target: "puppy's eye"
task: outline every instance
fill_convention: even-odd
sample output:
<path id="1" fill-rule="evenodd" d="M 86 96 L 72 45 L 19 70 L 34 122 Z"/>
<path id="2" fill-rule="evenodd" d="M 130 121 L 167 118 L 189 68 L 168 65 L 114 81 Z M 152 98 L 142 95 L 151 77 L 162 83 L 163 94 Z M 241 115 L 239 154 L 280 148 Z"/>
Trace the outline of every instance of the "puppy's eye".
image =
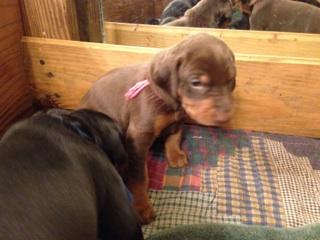
<path id="1" fill-rule="evenodd" d="M 194 87 L 201 87 L 202 85 L 202 83 L 200 79 L 191 79 L 191 85 Z"/>

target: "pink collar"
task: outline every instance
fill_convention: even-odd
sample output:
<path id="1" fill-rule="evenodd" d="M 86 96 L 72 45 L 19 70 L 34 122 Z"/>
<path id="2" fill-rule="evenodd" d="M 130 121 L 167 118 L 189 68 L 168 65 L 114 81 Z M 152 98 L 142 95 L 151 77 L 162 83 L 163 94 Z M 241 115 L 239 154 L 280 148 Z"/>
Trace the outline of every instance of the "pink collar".
<path id="1" fill-rule="evenodd" d="M 126 92 L 124 96 L 127 99 L 125 100 L 130 100 L 134 98 L 140 94 L 145 88 L 146 87 L 150 85 L 150 82 L 147 80 L 143 80 L 138 82 Z"/>
<path id="2" fill-rule="evenodd" d="M 150 80 L 143 80 L 138 82 L 126 92 L 124 96 L 127 101 L 131 100 L 138 96 L 147 86 L 151 85 L 152 84 L 148 81 Z M 168 104 L 172 103 L 171 104 L 176 107 L 174 107 L 175 111 L 181 111 L 181 107 L 176 101 L 175 103 L 173 99 L 171 102 L 169 97 L 169 103 L 167 101 L 167 105 Z M 153 89 L 152 89 L 154 93 L 157 97 L 163 101 L 164 101 L 163 97 L 159 94 Z"/>

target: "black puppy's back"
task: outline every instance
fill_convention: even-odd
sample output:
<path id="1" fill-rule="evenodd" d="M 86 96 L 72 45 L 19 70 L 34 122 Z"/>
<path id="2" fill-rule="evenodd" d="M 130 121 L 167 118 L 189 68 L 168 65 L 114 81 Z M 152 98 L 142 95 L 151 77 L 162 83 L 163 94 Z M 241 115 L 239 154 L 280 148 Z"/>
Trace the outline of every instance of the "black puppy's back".
<path id="1" fill-rule="evenodd" d="M 16 125 L 8 131 L 0 142 L 0 239 L 13 240 L 24 240 L 83 239 L 88 240 L 95 239 L 142 239 L 141 230 L 136 216 L 129 204 L 121 178 L 116 172 L 105 153 L 95 144 L 82 139 L 78 134 L 65 127 L 58 118 L 52 117 L 45 114 L 40 114 L 22 122 Z"/>

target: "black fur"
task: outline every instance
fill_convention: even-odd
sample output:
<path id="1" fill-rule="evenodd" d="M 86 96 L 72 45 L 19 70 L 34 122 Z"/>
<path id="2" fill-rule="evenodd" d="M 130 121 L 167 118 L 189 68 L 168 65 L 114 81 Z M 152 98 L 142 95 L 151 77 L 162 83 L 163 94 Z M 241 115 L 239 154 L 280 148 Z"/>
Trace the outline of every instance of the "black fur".
<path id="1" fill-rule="evenodd" d="M 170 2 L 163 11 L 160 18 L 160 24 L 162 25 L 177 19 L 183 16 L 186 11 L 191 8 L 199 2 L 201 0 L 174 0 Z"/>
<path id="2" fill-rule="evenodd" d="M 53 110 L 47 114 L 43 113 L 38 114 L 11 127 L 3 137 L 0 142 L 0 239 L 13 240 L 67 240 L 142 239 L 142 235 L 139 220 L 130 205 L 124 184 L 112 164 L 122 164 L 127 158 L 119 127 L 108 117 L 100 113 L 88 110 L 80 110 L 69 113 L 65 111 Z"/>

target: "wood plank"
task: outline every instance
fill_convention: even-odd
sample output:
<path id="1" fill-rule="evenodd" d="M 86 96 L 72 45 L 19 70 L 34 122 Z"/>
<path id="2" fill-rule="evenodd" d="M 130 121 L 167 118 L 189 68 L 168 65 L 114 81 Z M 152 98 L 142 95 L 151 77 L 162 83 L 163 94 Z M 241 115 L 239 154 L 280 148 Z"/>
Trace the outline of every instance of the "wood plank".
<path id="1" fill-rule="evenodd" d="M 83 41 L 98 42 L 102 43 L 104 34 L 103 27 L 103 0 L 75 0 L 77 15 L 80 40 Z"/>
<path id="2" fill-rule="evenodd" d="M 0 21 L 0 28 L 4 27 L 4 26 L 8 25 L 13 22 L 19 21 L 21 20 L 19 4 L 15 1 L 11 2 L 7 2 L 7 4 L 1 3 L 0 8 L 1 8 Z"/>
<path id="3" fill-rule="evenodd" d="M 31 109 L 31 93 L 27 79 L 24 73 L 21 48 L 22 26 L 21 17 L 19 7 L 19 0 L 5 0 L 0 2 L 0 137 L 4 132 L 5 130 L 10 124 L 27 111 Z"/>
<path id="4" fill-rule="evenodd" d="M 236 112 L 229 127 L 235 128 L 305 136 L 320 137 L 320 103 L 319 99 L 320 93 L 320 59 L 315 59 L 263 56 L 236 54 L 238 72 L 237 87 L 235 92 L 236 106 Z M 48 98 L 60 107 L 74 108 L 78 105 L 79 101 L 95 80 L 107 71 L 125 65 L 149 60 L 160 49 L 124 46 L 105 44 L 100 44 L 31 38 L 24 38 L 23 42 L 26 59 L 25 66 L 30 80 L 37 93 L 38 98 Z"/>
<path id="5" fill-rule="evenodd" d="M 105 25 L 105 43 L 137 46 L 164 48 L 173 45 L 190 35 L 200 32 L 206 32 L 215 36 L 225 41 L 232 50 L 237 53 L 263 55 L 287 56 L 294 57 L 303 57 L 320 58 L 320 35 L 314 34 L 283 33 L 279 32 L 251 31 L 238 30 L 218 29 L 192 28 L 161 26 L 138 24 L 130 24 L 106 22 Z"/>
<path id="6" fill-rule="evenodd" d="M 154 0 L 154 3 L 155 13 L 154 17 L 158 18 L 160 17 L 162 13 L 165 8 L 172 0 Z"/>
<path id="7" fill-rule="evenodd" d="M 1 52 L 8 49 L 13 44 L 19 44 L 22 36 L 22 33 L 21 22 L 19 21 L 15 22 L 10 23 L 12 24 L 8 24 L 0 28 L 0 42 L 1 40 L 0 48 L 0 52 Z"/>
<path id="8" fill-rule="evenodd" d="M 154 17 L 154 5 L 153 1 L 149 0 L 136 0 L 132 1 L 124 0 L 104 0 L 104 15 L 106 21 L 121 22 L 134 23 L 145 23 L 148 18 Z"/>
<path id="9" fill-rule="evenodd" d="M 78 29 L 77 16 L 76 9 L 74 1 L 66 0 L 21 0 L 24 24 L 25 31 L 27 36 L 31 36 L 49 38 L 80 40 Z"/>

